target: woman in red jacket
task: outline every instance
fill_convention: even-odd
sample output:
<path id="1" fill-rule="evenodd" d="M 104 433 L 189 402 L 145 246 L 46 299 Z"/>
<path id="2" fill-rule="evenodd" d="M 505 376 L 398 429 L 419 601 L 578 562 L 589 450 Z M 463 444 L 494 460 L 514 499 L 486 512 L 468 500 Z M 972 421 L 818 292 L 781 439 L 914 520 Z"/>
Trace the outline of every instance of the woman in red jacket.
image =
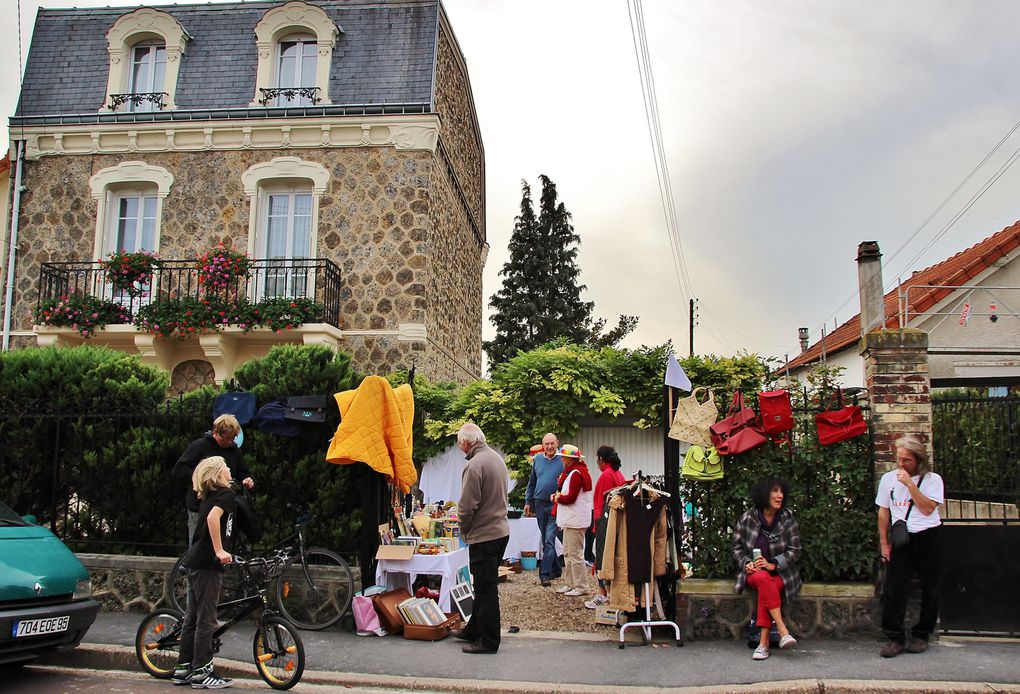
<path id="1" fill-rule="evenodd" d="M 558 491 L 552 495 L 557 526 L 563 529 L 564 561 L 564 577 L 567 583 L 556 591 L 571 597 L 586 595 L 588 590 L 587 569 L 584 559 L 584 545 L 585 531 L 591 524 L 593 504 L 592 481 L 582 454 L 576 446 L 564 445 L 559 452 L 565 469 L 558 479 Z"/>
<path id="2" fill-rule="evenodd" d="M 623 485 L 628 481 L 620 471 L 621 461 L 618 454 L 612 446 L 604 445 L 597 450 L 597 463 L 600 473 L 594 488 L 594 520 L 592 528 L 598 543 L 600 521 L 604 522 L 603 515 L 604 495 L 610 490 Z M 594 609 L 609 602 L 604 580 L 598 579 L 598 593 L 590 600 L 585 602 L 585 608 Z M 595 547 L 596 557 L 600 554 L 599 548 Z"/>

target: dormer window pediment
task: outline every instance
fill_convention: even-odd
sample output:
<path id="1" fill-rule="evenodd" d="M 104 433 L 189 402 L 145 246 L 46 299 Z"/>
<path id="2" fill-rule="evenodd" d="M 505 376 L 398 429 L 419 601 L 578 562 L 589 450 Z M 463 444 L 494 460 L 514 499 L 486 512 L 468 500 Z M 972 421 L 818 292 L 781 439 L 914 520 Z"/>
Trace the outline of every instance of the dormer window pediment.
<path id="1" fill-rule="evenodd" d="M 105 101 L 99 111 L 119 110 L 144 111 L 176 109 L 176 89 L 181 57 L 190 36 L 171 14 L 155 9 L 142 8 L 121 16 L 106 33 L 110 61 L 110 68 Z"/>

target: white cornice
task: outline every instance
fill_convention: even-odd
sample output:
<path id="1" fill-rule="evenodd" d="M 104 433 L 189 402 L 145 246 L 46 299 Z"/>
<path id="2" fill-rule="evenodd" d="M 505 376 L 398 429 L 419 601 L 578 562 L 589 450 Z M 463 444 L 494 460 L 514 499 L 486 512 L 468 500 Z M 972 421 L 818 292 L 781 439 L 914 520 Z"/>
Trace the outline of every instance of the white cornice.
<path id="1" fill-rule="evenodd" d="M 32 126 L 19 129 L 27 141 L 26 156 L 31 161 L 48 156 L 161 152 L 260 149 L 304 149 L 391 146 L 399 150 L 422 150 L 436 153 L 441 120 L 434 114 L 392 116 L 362 116 L 186 122 L 92 124 L 87 125 Z"/>

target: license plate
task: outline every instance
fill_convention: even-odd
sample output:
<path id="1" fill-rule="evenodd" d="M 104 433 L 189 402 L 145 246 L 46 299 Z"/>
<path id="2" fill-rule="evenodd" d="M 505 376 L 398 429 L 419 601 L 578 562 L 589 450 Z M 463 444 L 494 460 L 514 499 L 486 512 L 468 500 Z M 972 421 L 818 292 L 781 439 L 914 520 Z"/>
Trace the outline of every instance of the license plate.
<path id="1" fill-rule="evenodd" d="M 12 637 L 14 638 L 35 636 L 66 631 L 69 626 L 70 616 L 59 616 L 59 617 L 31 620 L 24 620 L 14 623 L 12 629 Z"/>

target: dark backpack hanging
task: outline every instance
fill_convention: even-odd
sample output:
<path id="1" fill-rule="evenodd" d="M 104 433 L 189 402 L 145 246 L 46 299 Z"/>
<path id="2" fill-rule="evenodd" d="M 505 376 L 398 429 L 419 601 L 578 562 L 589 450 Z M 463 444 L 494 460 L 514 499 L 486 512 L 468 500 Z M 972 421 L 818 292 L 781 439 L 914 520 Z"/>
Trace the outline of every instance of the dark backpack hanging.
<path id="1" fill-rule="evenodd" d="M 300 436 L 302 432 L 301 425 L 286 418 L 287 408 L 283 401 L 272 401 L 261 407 L 256 414 L 253 423 L 254 428 L 265 433 L 292 438 Z"/>
<path id="2" fill-rule="evenodd" d="M 255 394 L 248 392 L 227 392 L 216 396 L 213 403 L 213 419 L 223 414 L 230 414 L 235 416 L 239 424 L 243 426 L 249 423 L 254 418 L 256 411 Z"/>
<path id="3" fill-rule="evenodd" d="M 309 423 L 323 423 L 326 419 L 326 410 L 329 401 L 327 396 L 315 395 L 317 396 L 293 396 L 287 398 L 285 418 L 288 420 Z"/>

